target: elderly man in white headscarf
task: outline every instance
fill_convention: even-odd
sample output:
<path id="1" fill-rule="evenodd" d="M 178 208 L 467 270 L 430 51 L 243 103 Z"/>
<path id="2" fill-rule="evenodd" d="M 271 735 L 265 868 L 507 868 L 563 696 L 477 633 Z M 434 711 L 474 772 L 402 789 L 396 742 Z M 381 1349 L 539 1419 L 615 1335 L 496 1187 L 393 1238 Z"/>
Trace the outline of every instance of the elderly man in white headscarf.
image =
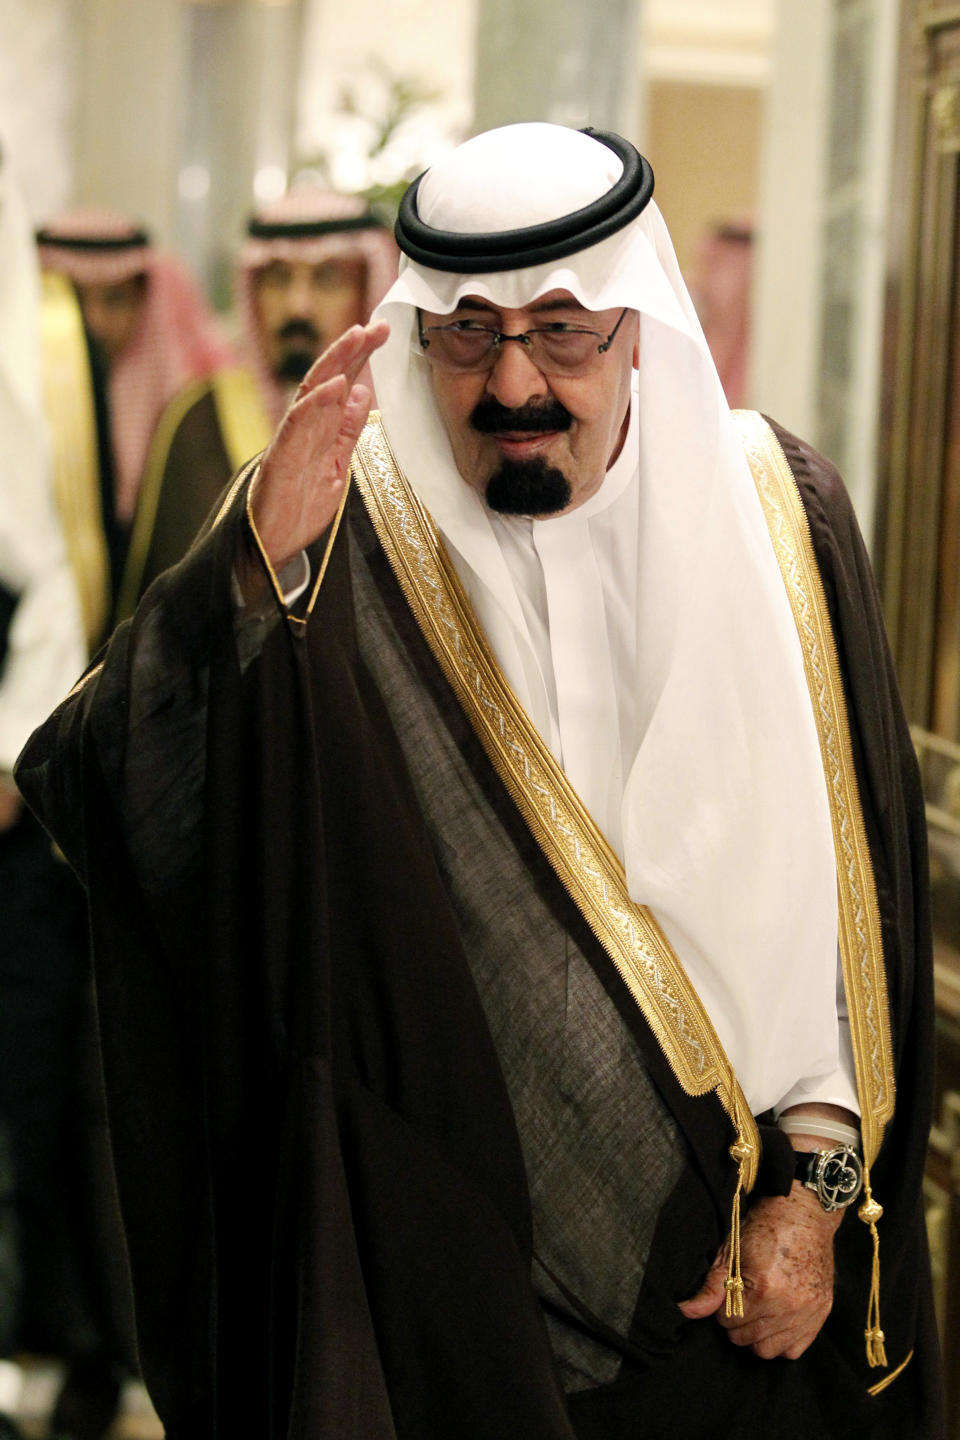
<path id="1" fill-rule="evenodd" d="M 188 1399 L 179 1380 L 212 1302 L 228 1317 L 199 1369 L 198 1401 L 227 1428 L 270 1393 L 279 1432 L 349 1436 L 695 1436 L 827 1433 L 837 1413 L 861 1436 L 941 1433 L 919 1193 L 930 1098 L 930 964 L 923 895 L 923 807 L 868 569 L 842 487 L 825 461 L 781 430 L 729 411 L 652 193 L 651 168 L 620 136 L 527 124 L 475 137 L 413 183 L 396 231 L 406 262 L 370 326 L 353 328 L 314 364 L 261 460 L 244 469 L 186 564 L 163 578 L 69 707 L 36 736 L 19 773 L 25 792 L 88 880 L 95 934 L 125 941 L 123 973 L 98 946 L 104 1034 L 141 1012 L 187 1047 L 132 1064 L 129 1045 L 106 1066 L 120 1134 L 136 1134 L 139 1091 L 172 1107 L 181 1123 L 149 1163 L 135 1144 L 115 1143 L 141 1305 L 141 1353 L 158 1408 L 173 1421 Z M 92 846 L 81 847 L 73 816 L 104 773 L 116 799 Z M 156 957 L 167 953 L 217 1004 L 158 989 Z M 257 1332 L 244 1299 L 266 1285 L 285 1331 Z M 161 1339 L 163 1305 L 176 1294 L 187 1316 L 176 1357 Z M 210 1199 L 172 1226 L 170 1214 L 203 1177 Z M 184 1079 L 183 1058 L 210 1077 L 200 1109 Z M 131 856 L 135 885 L 112 882 L 120 851 Z M 380 414 L 359 378 L 371 356 Z"/>

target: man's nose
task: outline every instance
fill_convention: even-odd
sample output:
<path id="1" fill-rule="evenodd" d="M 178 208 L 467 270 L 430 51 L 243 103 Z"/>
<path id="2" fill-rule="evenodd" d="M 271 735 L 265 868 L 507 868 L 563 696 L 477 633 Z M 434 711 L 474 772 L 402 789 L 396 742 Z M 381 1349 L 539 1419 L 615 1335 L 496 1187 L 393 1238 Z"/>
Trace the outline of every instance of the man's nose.
<path id="1" fill-rule="evenodd" d="M 521 342 L 501 342 L 494 365 L 488 376 L 486 390 L 505 407 L 511 409 L 519 408 L 529 399 L 549 394 L 549 388 L 544 376 L 530 358 L 529 349 Z"/>
<path id="2" fill-rule="evenodd" d="M 313 293 L 309 281 L 302 279 L 295 279 L 288 287 L 286 297 L 288 312 L 292 315 L 298 317 L 309 317 L 312 312 L 313 304 Z"/>

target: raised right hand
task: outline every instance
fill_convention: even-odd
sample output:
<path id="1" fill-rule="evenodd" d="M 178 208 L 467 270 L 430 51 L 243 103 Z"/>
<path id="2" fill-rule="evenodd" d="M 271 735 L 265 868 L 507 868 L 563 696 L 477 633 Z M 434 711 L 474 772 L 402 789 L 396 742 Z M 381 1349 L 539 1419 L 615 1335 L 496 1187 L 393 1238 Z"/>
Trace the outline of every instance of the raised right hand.
<path id="1" fill-rule="evenodd" d="M 312 543 L 326 530 L 336 514 L 354 447 L 366 421 L 371 402 L 371 391 L 356 380 L 373 351 L 385 342 L 390 326 L 381 321 L 364 326 L 354 326 L 327 348 L 310 369 L 263 456 L 251 495 L 251 512 L 263 547 L 275 571 Z"/>

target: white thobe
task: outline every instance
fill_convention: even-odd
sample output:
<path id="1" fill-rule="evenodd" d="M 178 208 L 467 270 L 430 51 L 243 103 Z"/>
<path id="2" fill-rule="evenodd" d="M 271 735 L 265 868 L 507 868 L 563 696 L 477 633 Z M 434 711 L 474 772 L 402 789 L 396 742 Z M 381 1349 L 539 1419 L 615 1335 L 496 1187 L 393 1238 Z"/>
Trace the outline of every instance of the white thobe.
<path id="1" fill-rule="evenodd" d="M 540 718 L 543 737 L 577 794 L 615 852 L 623 858 L 622 800 L 625 780 L 640 741 L 637 636 L 638 495 L 634 406 L 627 440 L 599 490 L 582 505 L 564 515 L 539 519 L 491 515 L 492 527 L 513 580 L 546 697 L 547 713 Z M 842 979 L 838 963 L 837 994 L 840 1063 L 834 1073 L 810 1079 L 801 1075 L 774 1108 L 778 1113 L 792 1105 L 815 1101 L 837 1104 L 859 1114 L 851 1043 Z"/>

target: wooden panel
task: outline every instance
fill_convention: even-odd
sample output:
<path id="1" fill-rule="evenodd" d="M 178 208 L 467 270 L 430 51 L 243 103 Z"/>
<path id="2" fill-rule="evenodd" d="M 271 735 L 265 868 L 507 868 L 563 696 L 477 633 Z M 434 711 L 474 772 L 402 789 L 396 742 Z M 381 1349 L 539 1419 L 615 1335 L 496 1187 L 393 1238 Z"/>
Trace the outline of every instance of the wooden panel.
<path id="1" fill-rule="evenodd" d="M 893 650 L 921 764 L 930 838 L 931 880 L 935 940 L 937 1119 L 929 1140 L 925 1195 L 938 1320 L 946 1362 L 949 1436 L 960 1440 L 960 1115 L 960 3 L 904 3 L 894 215 L 890 256 L 884 385 L 887 410 L 881 430 L 880 581 Z"/>
<path id="2" fill-rule="evenodd" d="M 938 1324 L 944 1356 L 950 1420 L 947 1434 L 954 1440 L 960 1440 L 960 1372 L 953 1358 L 960 1355 L 960 745 L 916 728 L 913 733 L 924 787 L 930 845 L 931 888 L 934 941 L 936 1025 L 935 1110 L 937 1117 L 929 1139 L 924 1185 L 924 1194 Z"/>
<path id="3" fill-rule="evenodd" d="M 895 191 L 905 203 L 910 218 L 891 288 L 891 309 L 898 325 L 893 353 L 888 359 L 886 386 L 892 412 L 882 465 L 884 509 L 881 575 L 886 612 L 906 706 L 912 721 L 955 740 L 960 738 L 960 584 L 955 557 L 960 557 L 960 393 L 954 393 L 953 376 L 960 373 L 954 352 L 958 317 L 954 308 L 960 258 L 960 17 L 925 6 L 905 28 L 901 84 L 901 112 L 910 118 L 901 129 Z"/>
<path id="4" fill-rule="evenodd" d="M 934 1298 L 943 1354 L 946 1358 L 945 1375 L 947 1398 L 947 1434 L 954 1440 L 960 1438 L 960 1371 L 949 1361 L 960 1353 L 960 1091 L 948 1090 L 942 1096 L 938 1122 L 931 1131 L 924 1185 L 924 1199 L 934 1287 Z"/>

